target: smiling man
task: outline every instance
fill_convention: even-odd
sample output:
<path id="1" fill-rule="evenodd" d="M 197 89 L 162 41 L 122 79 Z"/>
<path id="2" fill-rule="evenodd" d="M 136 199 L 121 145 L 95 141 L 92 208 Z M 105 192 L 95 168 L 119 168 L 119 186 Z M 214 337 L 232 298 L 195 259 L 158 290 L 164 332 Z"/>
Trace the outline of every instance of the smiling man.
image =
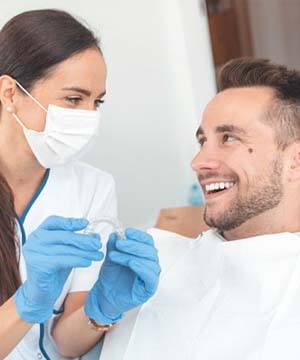
<path id="1" fill-rule="evenodd" d="M 266 60 L 236 59 L 225 65 L 221 70 L 219 78 L 219 92 L 207 106 L 196 135 L 201 148 L 191 164 L 197 175 L 205 196 L 204 220 L 212 229 L 202 234 L 196 239 L 186 239 L 175 234 L 155 229 L 151 231 L 158 247 L 162 271 L 159 289 L 155 297 L 138 311 L 129 315 L 120 329 L 108 334 L 101 359 L 146 360 L 160 359 L 187 360 L 295 360 L 300 358 L 300 147 L 300 74 Z"/>
<path id="2" fill-rule="evenodd" d="M 191 164 L 197 174 L 205 195 L 206 202 L 204 218 L 207 224 L 218 229 L 229 240 L 238 239 L 250 236 L 287 231 L 295 232 L 300 229 L 300 201 L 296 201 L 299 193 L 300 131 L 300 78 L 298 73 L 289 71 L 282 67 L 272 65 L 265 61 L 247 61 L 235 60 L 224 67 L 220 75 L 220 92 L 208 105 L 205 110 L 202 123 L 196 132 L 201 149 Z"/>

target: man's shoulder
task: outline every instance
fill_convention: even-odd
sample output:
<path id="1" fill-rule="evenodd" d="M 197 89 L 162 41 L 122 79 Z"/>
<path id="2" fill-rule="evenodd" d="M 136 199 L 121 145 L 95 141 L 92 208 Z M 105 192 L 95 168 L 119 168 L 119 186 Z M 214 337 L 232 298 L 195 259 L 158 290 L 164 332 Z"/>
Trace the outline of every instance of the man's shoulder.
<path id="1" fill-rule="evenodd" d="M 159 260 L 163 271 L 168 269 L 183 256 L 185 256 L 188 252 L 192 251 L 196 248 L 201 245 L 202 239 L 203 237 L 201 233 L 197 238 L 192 238 L 186 237 L 176 233 L 164 230 L 157 228 L 152 228 L 147 231 L 153 238 L 155 246 L 158 251 Z"/>
<path id="2" fill-rule="evenodd" d="M 216 236 L 216 231 L 213 229 L 209 229 L 200 233 L 197 237 L 193 238 L 189 237 L 170 231 L 154 227 L 147 230 L 148 233 L 153 237 L 155 242 L 159 247 L 161 243 L 162 244 L 166 244 L 170 240 L 173 244 L 178 243 L 182 244 L 193 243 L 196 241 L 198 241 L 203 238 L 209 238 L 213 236 Z"/>

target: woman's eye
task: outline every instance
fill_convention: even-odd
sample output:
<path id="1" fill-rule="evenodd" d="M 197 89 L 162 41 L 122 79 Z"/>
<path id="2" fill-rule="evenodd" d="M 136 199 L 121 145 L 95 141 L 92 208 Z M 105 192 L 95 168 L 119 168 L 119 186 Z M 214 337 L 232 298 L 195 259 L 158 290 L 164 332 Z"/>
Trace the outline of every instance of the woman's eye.
<path id="1" fill-rule="evenodd" d="M 72 104 L 74 105 L 78 105 L 80 103 L 81 99 L 80 97 L 67 97 L 66 100 Z"/>
<path id="2" fill-rule="evenodd" d="M 95 99 L 95 104 L 96 108 L 99 108 L 104 102 L 105 101 L 101 99 L 97 99 L 96 101 Z"/>

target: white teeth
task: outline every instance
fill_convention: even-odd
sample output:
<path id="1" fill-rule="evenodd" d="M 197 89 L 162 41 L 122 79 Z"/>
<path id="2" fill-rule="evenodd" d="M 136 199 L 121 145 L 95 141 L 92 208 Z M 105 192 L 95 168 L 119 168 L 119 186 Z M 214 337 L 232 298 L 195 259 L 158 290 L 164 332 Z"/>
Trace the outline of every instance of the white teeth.
<path id="1" fill-rule="evenodd" d="M 220 190 L 227 189 L 231 188 L 234 184 L 234 182 L 220 182 L 216 183 L 206 184 L 205 187 L 206 192 L 217 190 L 222 189 Z"/>

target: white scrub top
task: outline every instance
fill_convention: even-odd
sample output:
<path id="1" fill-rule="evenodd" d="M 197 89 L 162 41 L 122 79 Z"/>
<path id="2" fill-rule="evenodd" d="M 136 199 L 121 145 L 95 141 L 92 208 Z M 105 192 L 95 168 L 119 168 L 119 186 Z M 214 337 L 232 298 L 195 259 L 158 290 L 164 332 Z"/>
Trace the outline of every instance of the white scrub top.
<path id="1" fill-rule="evenodd" d="M 50 215 L 58 215 L 66 217 L 72 217 L 92 219 L 98 219 L 102 217 L 117 218 L 117 207 L 114 181 L 111 175 L 83 163 L 77 162 L 67 166 L 54 168 L 47 171 L 40 187 L 18 221 L 18 229 L 21 248 L 29 234 L 33 231 Z M 101 263 L 95 262 L 88 268 L 78 268 L 73 270 L 67 280 L 60 296 L 54 306 L 52 319 L 44 324 L 35 324 L 17 346 L 5 359 L 7 360 L 64 359 L 58 352 L 50 335 L 52 322 L 62 311 L 65 298 L 68 293 L 80 291 L 89 291 L 97 279 Z M 101 236 L 104 251 L 108 235 L 113 230 L 110 224 L 101 223 L 97 229 Z M 23 283 L 26 279 L 26 271 L 24 259 L 21 250 L 20 265 L 20 271 Z"/>
<path id="2" fill-rule="evenodd" d="M 196 239 L 190 239 L 168 232 L 155 229 L 151 231 L 158 249 L 162 270 L 159 288 L 154 297 L 140 308 L 129 312 L 121 323 L 106 335 L 100 360 L 162 360 L 166 359 L 183 360 L 300 360 L 300 238 L 298 234 L 286 233 L 259 236 L 242 240 L 226 241 L 212 229 Z"/>

